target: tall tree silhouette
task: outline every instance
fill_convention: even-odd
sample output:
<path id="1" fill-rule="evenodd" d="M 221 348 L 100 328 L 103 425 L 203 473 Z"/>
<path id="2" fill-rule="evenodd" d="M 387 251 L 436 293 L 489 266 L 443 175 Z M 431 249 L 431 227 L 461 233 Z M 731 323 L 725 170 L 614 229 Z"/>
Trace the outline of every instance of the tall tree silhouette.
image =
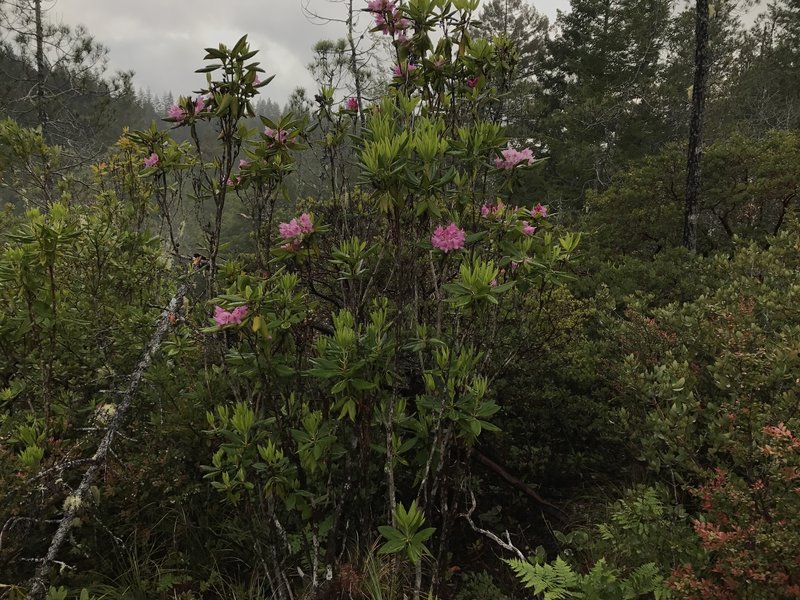
<path id="1" fill-rule="evenodd" d="M 702 137 L 706 87 L 709 68 L 709 54 L 708 41 L 709 11 L 708 0 L 696 0 L 695 59 L 692 93 L 692 106 L 689 135 L 683 239 L 683 245 L 694 253 L 697 248 L 697 229 L 698 207 L 701 179 Z"/>

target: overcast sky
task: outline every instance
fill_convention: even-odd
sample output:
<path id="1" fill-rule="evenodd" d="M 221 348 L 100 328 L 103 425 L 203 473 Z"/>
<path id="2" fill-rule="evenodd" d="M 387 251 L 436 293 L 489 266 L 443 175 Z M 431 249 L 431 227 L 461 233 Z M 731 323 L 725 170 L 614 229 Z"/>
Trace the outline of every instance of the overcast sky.
<path id="1" fill-rule="evenodd" d="M 203 65 L 203 47 L 216 46 L 221 42 L 231 45 L 242 35 L 247 33 L 253 49 L 261 50 L 257 57 L 268 74 L 277 74 L 263 94 L 283 104 L 294 89 L 300 85 L 312 91 L 315 86 L 306 68 L 312 57 L 311 47 L 318 40 L 342 37 L 345 25 L 338 23 L 321 24 L 304 15 L 303 6 L 319 14 L 342 18 L 345 5 L 334 0 L 56 0 L 49 13 L 50 19 L 70 25 L 82 24 L 99 41 L 109 48 L 109 70 L 135 70 L 134 84 L 137 89 L 150 89 L 155 95 L 171 91 L 175 96 L 188 94 L 205 84 L 204 76 L 193 72 Z M 557 9 L 568 9 L 569 0 L 534 0 L 534 6 L 553 20 Z"/>

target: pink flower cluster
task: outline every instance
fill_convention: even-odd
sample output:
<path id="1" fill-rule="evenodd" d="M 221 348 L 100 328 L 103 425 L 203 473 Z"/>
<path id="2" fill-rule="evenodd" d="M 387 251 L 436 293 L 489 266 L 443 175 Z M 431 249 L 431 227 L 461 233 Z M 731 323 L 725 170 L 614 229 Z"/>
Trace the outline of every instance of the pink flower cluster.
<path id="1" fill-rule="evenodd" d="M 395 78 L 399 78 L 404 77 L 409 74 L 413 72 L 418 68 L 414 63 L 409 63 L 405 65 L 395 65 L 392 70 L 393 75 Z"/>
<path id="2" fill-rule="evenodd" d="M 523 226 L 522 229 L 522 233 L 527 236 L 532 236 L 536 232 L 537 228 L 533 226 L 530 225 L 528 221 L 522 221 Z"/>
<path id="3" fill-rule="evenodd" d="M 455 250 L 463 249 L 465 243 L 466 237 L 465 231 L 461 229 L 454 223 L 448 224 L 450 225 L 437 227 L 431 238 L 431 244 L 436 248 L 446 253 Z"/>
<path id="4" fill-rule="evenodd" d="M 409 20 L 401 16 L 397 7 L 393 0 L 368 0 L 366 11 L 374 13 L 375 23 L 376 27 L 380 28 L 385 35 L 397 36 L 398 41 L 402 42 L 407 41 L 406 32 L 411 25 Z"/>
<path id="5" fill-rule="evenodd" d="M 479 82 L 479 78 L 477 77 L 471 77 L 466 80 L 466 84 L 468 88 L 473 89 L 477 86 Z"/>
<path id="6" fill-rule="evenodd" d="M 532 150 L 529 147 L 522 150 L 516 150 L 509 144 L 507 148 L 501 151 L 502 159 L 501 157 L 495 158 L 495 166 L 499 169 L 512 169 L 516 166 L 526 161 L 528 165 L 532 165 L 534 161 Z"/>
<path id="7" fill-rule="evenodd" d="M 248 307 L 246 305 L 242 305 L 229 312 L 218 306 L 215 307 L 214 312 L 214 319 L 218 326 L 222 327 L 231 324 L 239 325 L 247 315 L 249 311 Z"/>
<path id="8" fill-rule="evenodd" d="M 486 218 L 490 217 L 490 216 L 494 217 L 502 214 L 505 209 L 505 205 L 502 201 L 498 201 L 498 203 L 494 205 L 488 204 L 482 204 L 480 211 L 482 216 Z"/>
<path id="9" fill-rule="evenodd" d="M 302 236 L 314 232 L 314 226 L 309 213 L 303 213 L 298 217 L 293 219 L 289 222 L 279 224 L 279 232 L 281 236 L 287 242 L 280 247 L 284 249 L 289 250 L 299 247 L 302 242 Z"/>
<path id="10" fill-rule="evenodd" d="M 276 130 L 266 126 L 263 132 L 266 137 L 272 139 L 274 143 L 285 144 L 289 138 L 290 134 L 289 130 L 280 129 Z"/>
<path id="11" fill-rule="evenodd" d="M 168 108 L 167 113 L 167 117 L 174 120 L 179 121 L 184 121 L 187 116 L 187 112 L 182 108 L 175 103 Z"/>
<path id="12" fill-rule="evenodd" d="M 152 153 L 150 156 L 144 159 L 144 163 L 145 167 L 151 167 L 156 166 L 159 162 L 159 157 L 156 153 Z"/>
<path id="13" fill-rule="evenodd" d="M 480 211 L 483 218 L 494 218 L 502 216 L 505 211 L 506 207 L 502 201 L 498 201 L 497 204 L 482 204 Z M 522 220 L 522 225 L 521 232 L 527 236 L 532 236 L 536 232 L 537 228 L 533 226 L 526 220 Z M 547 209 L 538 203 L 529 213 L 534 217 L 540 216 L 547 217 Z M 514 207 L 511 211 L 512 216 L 517 216 L 520 212 L 519 207 Z M 527 215 L 527 211 L 524 211 L 523 215 Z"/>
<path id="14" fill-rule="evenodd" d="M 354 97 L 350 97 L 345 100 L 345 109 L 349 111 L 354 111 L 352 112 L 358 111 L 359 108 L 358 99 Z"/>
<path id="15" fill-rule="evenodd" d="M 548 215 L 548 208 L 539 203 L 537 203 L 531 210 L 531 216 L 535 218 L 538 217 L 546 218 Z"/>
<path id="16" fill-rule="evenodd" d="M 194 107 L 194 113 L 197 114 L 201 112 L 205 109 L 208 104 L 210 99 L 208 96 L 201 95 L 195 100 Z"/>
<path id="17" fill-rule="evenodd" d="M 189 116 L 188 112 L 177 104 L 172 104 L 167 111 L 167 117 L 177 122 L 185 122 Z M 193 108 L 193 113 L 196 115 L 203 111 L 209 102 L 209 98 L 206 96 L 200 95 L 195 100 Z"/>

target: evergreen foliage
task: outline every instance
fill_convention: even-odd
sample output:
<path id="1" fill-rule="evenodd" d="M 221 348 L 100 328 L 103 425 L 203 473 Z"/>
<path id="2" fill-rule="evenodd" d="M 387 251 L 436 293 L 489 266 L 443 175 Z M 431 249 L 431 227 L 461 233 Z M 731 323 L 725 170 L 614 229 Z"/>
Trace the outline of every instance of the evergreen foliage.
<path id="1" fill-rule="evenodd" d="M 800 375 L 800 145 L 798 135 L 798 20 L 796 0 L 775 0 L 747 29 L 743 5 L 716 2 L 709 17 L 711 58 L 696 254 L 681 247 L 694 13 L 658 0 L 575 0 L 548 31 L 548 21 L 524 0 L 374 0 L 347 4 L 341 40 L 317 42 L 312 69 L 320 89 L 296 91 L 283 109 L 265 96 L 271 81 L 246 37 L 197 53 L 207 82 L 199 92 L 133 92 L 130 79 L 106 76 L 103 50 L 84 30 L 35 23 L 36 2 L 0 2 L 0 66 L 9 81 L 0 91 L 0 568 L 0 598 L 129 598 L 480 599 L 791 598 L 800 594 L 800 424 L 797 410 Z M 374 27 L 360 37 L 354 16 L 361 10 Z M 43 62 L 36 35 L 58 48 Z M 155 331 L 163 334 L 143 364 L 142 353 Z M 164 312 L 170 297 L 187 288 L 186 299 Z M 30 578 L 49 571 L 40 594 Z M 47 93 L 28 99 L 24 82 Z M 135 382 L 129 410 L 118 410 Z M 62 521 L 70 531 L 53 544 Z"/>

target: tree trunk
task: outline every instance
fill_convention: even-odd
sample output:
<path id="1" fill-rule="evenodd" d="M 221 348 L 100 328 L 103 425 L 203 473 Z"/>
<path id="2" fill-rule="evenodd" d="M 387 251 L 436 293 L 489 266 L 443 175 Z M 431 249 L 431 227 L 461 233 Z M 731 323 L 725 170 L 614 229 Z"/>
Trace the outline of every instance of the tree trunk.
<path id="1" fill-rule="evenodd" d="M 698 203 L 700 191 L 701 176 L 702 133 L 706 87 L 710 60 L 708 45 L 708 35 L 709 17 L 708 0 L 697 0 L 696 7 L 696 37 L 695 66 L 692 93 L 692 107 L 689 136 L 683 239 L 683 245 L 692 252 L 697 252 L 697 233 Z"/>
<path id="2" fill-rule="evenodd" d="M 365 114 L 362 108 L 363 104 L 361 75 L 357 55 L 357 49 L 354 38 L 354 23 L 353 0 L 350 0 L 348 7 L 348 17 L 347 21 L 348 35 L 348 40 L 350 52 L 350 67 L 354 81 L 356 97 L 358 104 L 358 117 L 362 130 L 365 126 Z"/>
<path id="3" fill-rule="evenodd" d="M 45 105 L 45 90 L 46 68 L 44 58 L 44 37 L 41 0 L 34 0 L 35 8 L 36 50 L 36 95 L 37 117 L 38 123 L 42 130 L 42 134 L 45 142 L 49 142 L 47 134 L 47 115 Z"/>

